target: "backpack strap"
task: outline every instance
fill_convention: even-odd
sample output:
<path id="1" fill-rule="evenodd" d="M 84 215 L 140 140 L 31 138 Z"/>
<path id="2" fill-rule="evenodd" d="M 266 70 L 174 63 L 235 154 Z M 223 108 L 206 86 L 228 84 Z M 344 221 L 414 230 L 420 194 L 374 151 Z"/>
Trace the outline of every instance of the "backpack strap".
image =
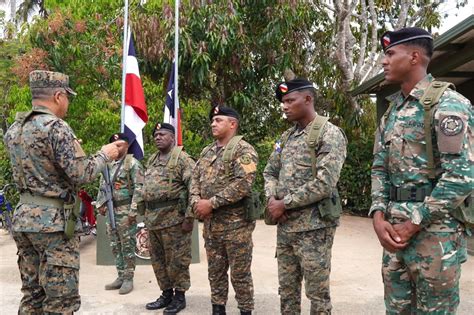
<path id="1" fill-rule="evenodd" d="M 225 168 L 225 174 L 227 178 L 230 176 L 230 164 L 236 148 L 237 147 L 237 143 L 244 137 L 242 136 L 234 136 L 225 147 L 223 154 L 223 160 Z"/>
<path id="2" fill-rule="evenodd" d="M 425 135 L 426 149 L 428 160 L 428 177 L 433 180 L 436 176 L 435 172 L 434 161 L 433 148 L 432 144 L 431 125 L 432 109 L 439 101 L 445 91 L 450 87 L 455 90 L 455 86 L 451 82 L 436 81 L 432 81 L 420 99 L 420 103 L 423 105 L 424 111 L 424 123 Z"/>
<path id="3" fill-rule="evenodd" d="M 126 172 L 127 176 L 127 186 L 130 198 L 132 196 L 131 181 L 131 176 L 130 172 L 131 168 L 133 154 L 127 154 L 124 161 L 124 171 Z"/>
<path id="4" fill-rule="evenodd" d="M 319 141 L 321 131 L 329 119 L 329 117 L 317 115 L 316 116 L 311 125 L 311 128 L 309 133 L 306 139 L 306 142 L 310 149 L 312 164 L 312 170 L 313 178 L 316 178 L 316 171 L 317 173 L 316 166 L 316 154 L 315 149 Z"/>
<path id="5" fill-rule="evenodd" d="M 172 148 L 170 159 L 168 160 L 167 167 L 169 171 L 169 188 L 171 188 L 171 185 L 175 169 L 177 166 L 179 157 L 183 149 L 183 146 L 176 146 Z"/>

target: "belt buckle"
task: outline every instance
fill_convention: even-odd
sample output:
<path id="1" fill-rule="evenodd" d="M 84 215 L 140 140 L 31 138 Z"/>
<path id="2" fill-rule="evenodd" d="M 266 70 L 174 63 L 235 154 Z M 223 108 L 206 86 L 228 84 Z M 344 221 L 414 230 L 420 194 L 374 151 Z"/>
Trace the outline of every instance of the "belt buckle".
<path id="1" fill-rule="evenodd" d="M 415 202 L 418 201 L 417 198 L 417 189 L 416 187 L 412 187 L 411 186 L 410 191 L 409 201 Z"/>

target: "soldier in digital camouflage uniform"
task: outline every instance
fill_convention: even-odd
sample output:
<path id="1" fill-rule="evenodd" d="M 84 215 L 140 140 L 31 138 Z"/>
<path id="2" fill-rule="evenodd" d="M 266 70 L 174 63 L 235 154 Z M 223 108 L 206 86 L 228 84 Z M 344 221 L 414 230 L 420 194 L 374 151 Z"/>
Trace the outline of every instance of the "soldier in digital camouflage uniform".
<path id="1" fill-rule="evenodd" d="M 172 125 L 165 123 L 155 125 L 153 134 L 158 151 L 150 157 L 147 166 L 143 188 L 138 191 L 134 207 L 145 216 L 145 224 L 148 230 L 152 266 L 159 286 L 163 294 L 155 301 L 146 304 L 146 309 L 153 310 L 164 308 L 164 314 L 173 314 L 177 313 L 186 307 L 185 293 L 190 287 L 190 279 L 189 266 L 191 262 L 191 234 L 194 220 L 192 216 L 185 218 L 185 213 L 189 212 L 188 207 L 189 188 L 194 162 L 186 152 L 182 151 L 182 147 L 175 147 L 175 130 Z M 178 153 L 175 157 L 173 153 L 176 149 Z"/>
<path id="2" fill-rule="evenodd" d="M 31 112 L 17 114 L 17 118 L 5 135 L 5 145 L 9 150 L 14 180 L 20 192 L 20 201 L 14 213 L 13 224 L 14 237 L 18 250 L 18 264 L 22 281 L 23 296 L 19 308 L 19 314 L 71 314 L 80 308 L 80 296 L 78 291 L 79 271 L 79 240 L 78 236 L 68 239 L 65 235 L 65 207 L 69 207 L 78 187 L 97 178 L 107 162 L 117 157 L 122 149 L 123 141 L 103 146 L 100 151 L 87 158 L 78 140 L 69 126 L 63 119 L 66 115 L 69 104 L 69 97 L 76 94 L 69 86 L 69 77 L 61 73 L 45 71 L 32 71 L 29 76 L 33 107 Z"/>
<path id="3" fill-rule="evenodd" d="M 250 195 L 253 182 L 255 178 L 258 159 L 255 149 L 244 140 L 240 140 L 237 144 L 229 166 L 229 177 L 226 176 L 223 155 L 225 147 L 237 132 L 239 119 L 238 113 L 233 109 L 223 106 L 217 106 L 212 109 L 210 114 L 212 133 L 216 140 L 202 151 L 200 158 L 193 172 L 190 201 L 196 217 L 204 221 L 204 229 L 203 233 L 208 263 L 208 274 L 211 290 L 212 314 L 226 314 L 225 307 L 228 295 L 228 270 L 230 266 L 231 280 L 241 314 L 250 314 L 254 308 L 254 295 L 251 271 L 252 251 L 253 246 L 252 233 L 255 227 L 255 221 L 249 223 L 245 218 L 245 211 L 242 199 Z"/>
<path id="4" fill-rule="evenodd" d="M 133 281 L 135 266 L 135 250 L 136 242 L 135 235 L 137 231 L 136 221 L 134 222 L 137 213 L 131 211 L 130 207 L 134 193 L 143 184 L 143 168 L 140 162 L 125 151 L 115 161 L 109 164 L 109 171 L 110 179 L 114 187 L 112 193 L 113 199 L 116 229 L 112 230 L 109 222 L 110 218 L 106 216 L 107 220 L 107 233 L 109 237 L 113 255 L 114 255 L 118 276 L 113 282 L 105 286 L 105 290 L 115 290 L 119 289 L 119 294 L 127 294 L 133 290 Z M 101 214 L 106 215 L 106 198 L 103 188 L 105 182 L 102 178 L 96 204 Z M 110 143 L 120 140 L 129 141 L 128 137 L 122 133 L 118 133 L 111 136 L 109 140 Z"/>
<path id="5" fill-rule="evenodd" d="M 474 189 L 474 118 L 473 107 L 467 99 L 452 89 L 446 90 L 433 110 L 430 118 L 435 167 L 435 180 L 429 180 L 428 154 L 425 142 L 424 109 L 420 99 L 434 78 L 426 71 L 433 51 L 432 35 L 420 28 L 406 28 L 395 32 L 386 32 L 381 40 L 385 55 L 382 63 L 386 81 L 400 85 L 402 90 L 388 97 L 391 105 L 377 130 L 372 171 L 372 205 L 370 211 L 376 233 L 384 249 L 382 264 L 382 273 L 385 290 L 385 306 L 388 314 L 455 314 L 459 301 L 459 281 L 462 263 L 467 260 L 463 225 L 452 216 L 453 211 L 465 201 Z"/>
<path id="6" fill-rule="evenodd" d="M 310 149 L 306 141 L 313 121 L 317 115 L 314 108 L 315 91 L 311 82 L 303 78 L 295 78 L 276 86 L 276 97 L 283 105 L 283 110 L 288 120 L 297 123 L 282 135 L 283 142 L 278 145 L 270 157 L 264 171 L 265 191 L 268 202 L 268 208 L 273 220 L 278 221 L 277 234 L 277 253 L 281 314 L 299 314 L 301 310 L 301 283 L 304 278 L 306 295 L 311 301 L 311 314 L 329 314 L 331 310 L 329 283 L 331 260 L 331 250 L 338 219 L 326 220 L 322 218 L 319 209 L 319 201 L 333 196 L 346 155 L 346 147 L 347 141 L 342 131 L 330 122 L 326 123 L 320 133 L 319 141 L 315 148 L 316 158 L 316 176 L 313 175 Z"/>

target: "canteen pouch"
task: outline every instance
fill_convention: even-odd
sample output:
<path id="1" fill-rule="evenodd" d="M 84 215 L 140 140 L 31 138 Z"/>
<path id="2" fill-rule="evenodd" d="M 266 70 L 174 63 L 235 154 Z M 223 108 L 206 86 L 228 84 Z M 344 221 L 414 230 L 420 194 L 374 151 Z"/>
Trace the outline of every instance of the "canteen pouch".
<path id="1" fill-rule="evenodd" d="M 81 199 L 76 197 L 74 203 L 65 203 L 64 206 L 64 210 L 66 221 L 65 226 L 64 233 L 67 239 L 71 239 L 74 235 L 76 224 L 79 216 L 80 210 L 80 204 L 81 204 L 80 200 Z"/>
<path id="2" fill-rule="evenodd" d="M 188 207 L 188 190 L 186 189 L 179 194 L 178 211 L 179 213 L 184 215 L 185 214 Z"/>
<path id="3" fill-rule="evenodd" d="M 262 207 L 260 200 L 260 193 L 257 191 L 252 191 L 250 195 L 250 196 L 245 197 L 243 201 L 244 202 L 245 216 L 246 221 L 251 222 L 261 218 L 263 210 Z"/>
<path id="4" fill-rule="evenodd" d="M 471 194 L 462 202 L 460 206 L 455 209 L 451 214 L 453 217 L 464 224 L 466 228 L 470 229 L 474 229 L 474 195 L 472 194 Z"/>
<path id="5" fill-rule="evenodd" d="M 337 190 L 336 190 L 331 193 L 331 197 L 326 198 L 321 200 L 318 204 L 318 209 L 320 213 L 322 219 L 326 221 L 333 221 L 338 220 L 340 216 L 342 211 L 342 207 L 340 198 L 339 194 Z"/>

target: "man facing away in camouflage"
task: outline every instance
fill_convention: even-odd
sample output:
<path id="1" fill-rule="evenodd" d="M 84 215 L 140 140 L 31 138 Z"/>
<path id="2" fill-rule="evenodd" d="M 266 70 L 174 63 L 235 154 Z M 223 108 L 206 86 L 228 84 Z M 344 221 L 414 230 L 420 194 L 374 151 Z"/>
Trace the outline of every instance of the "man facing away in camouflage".
<path id="1" fill-rule="evenodd" d="M 228 296 L 228 270 L 230 265 L 231 280 L 241 314 L 250 314 L 254 308 L 253 283 L 251 272 L 252 250 L 253 246 L 252 233 L 255 227 L 255 221 L 248 222 L 245 217 L 244 198 L 249 196 L 255 178 L 258 159 L 255 149 L 245 141 L 241 140 L 236 144 L 230 161 L 225 163 L 223 159 L 223 151 L 238 131 L 239 115 L 235 110 L 224 106 L 217 106 L 211 109 L 210 115 L 212 134 L 216 141 L 204 148 L 193 172 L 190 202 L 197 218 L 204 221 L 204 228 L 203 233 L 208 263 L 208 274 L 211 290 L 212 314 L 219 315 L 226 314 L 226 304 Z"/>
<path id="2" fill-rule="evenodd" d="M 133 290 L 133 281 L 135 266 L 135 250 L 136 242 L 135 235 L 137 231 L 136 222 L 134 222 L 136 215 L 130 208 L 135 192 L 143 183 L 143 168 L 139 161 L 133 157 L 133 154 L 127 154 L 129 140 L 125 134 L 118 133 L 111 136 L 109 140 L 110 143 L 121 140 L 127 143 L 126 148 L 118 158 L 107 166 L 109 168 L 110 180 L 113 186 L 113 192 L 112 190 L 116 230 L 112 230 L 110 223 L 110 217 L 107 215 L 107 233 L 109 237 L 113 255 L 115 256 L 115 261 L 118 277 L 111 283 L 105 286 L 105 290 L 115 290 L 119 289 L 119 294 L 127 294 Z M 102 178 L 96 204 L 101 215 L 106 215 L 106 197 L 104 191 L 105 180 Z"/>
<path id="3" fill-rule="evenodd" d="M 401 91 L 387 97 L 391 104 L 378 129 L 374 146 L 374 158 L 372 170 L 372 205 L 370 210 L 375 231 L 384 249 L 382 263 L 382 273 L 385 290 L 385 303 L 387 314 L 455 314 L 459 301 L 459 281 L 462 263 L 466 261 L 466 249 L 463 224 L 452 216 L 454 211 L 467 201 L 474 188 L 474 118 L 473 107 L 467 99 L 453 90 L 447 89 L 432 110 L 432 116 L 428 116 L 431 126 L 425 126 L 425 113 L 421 98 L 434 79 L 426 72 L 433 50 L 432 34 L 418 28 L 406 28 L 395 32 L 386 32 L 381 40 L 385 56 L 382 62 L 386 81 L 401 86 Z M 428 156 L 432 151 L 434 156 L 434 178 L 430 179 Z M 429 127 L 432 149 L 428 152 L 425 135 L 425 127 Z"/>
<path id="4" fill-rule="evenodd" d="M 281 314 L 299 314 L 301 310 L 301 283 L 304 278 L 306 295 L 311 301 L 311 314 L 329 314 L 331 310 L 329 283 L 332 245 L 338 219 L 323 219 L 321 213 L 322 209 L 320 203 L 324 199 L 329 198 L 335 201 L 336 187 L 345 158 L 347 141 L 342 131 L 330 122 L 326 122 L 320 132 L 319 140 L 314 148 L 310 148 L 307 142 L 313 122 L 318 118 L 314 108 L 315 91 L 312 83 L 302 78 L 296 78 L 276 85 L 276 98 L 283 103 L 283 110 L 288 120 L 297 123 L 282 135 L 282 141 L 270 157 L 264 171 L 265 192 L 268 202 L 267 207 L 273 220 L 278 222 L 277 235 L 277 254 Z M 313 163 L 310 150 L 315 150 L 315 174 L 313 174 Z"/>
<path id="5" fill-rule="evenodd" d="M 182 147 L 175 146 L 175 130 L 172 125 L 165 123 L 156 125 L 153 133 L 158 152 L 152 155 L 148 161 L 143 188 L 138 192 L 136 202 L 133 206 L 138 211 L 145 216 L 145 223 L 148 230 L 152 265 L 159 287 L 163 292 L 157 300 L 146 304 L 146 309 L 153 310 L 165 308 L 164 314 L 175 314 L 186 307 L 185 293 L 190 287 L 190 279 L 189 266 L 191 262 L 191 234 L 193 227 L 193 217 L 185 218 L 188 206 L 189 189 L 194 162 L 186 152 L 182 151 Z"/>
<path id="6" fill-rule="evenodd" d="M 5 135 L 5 143 L 10 155 L 14 181 L 20 191 L 20 201 L 14 213 L 13 224 L 14 237 L 18 250 L 18 264 L 22 281 L 22 291 L 24 295 L 19 306 L 19 314 L 71 314 L 80 308 L 80 298 L 78 290 L 79 272 L 79 239 L 77 235 L 67 239 L 65 232 L 66 217 L 71 213 L 64 208 L 69 209 L 79 186 L 92 181 L 97 178 L 108 162 L 116 158 L 123 149 L 123 140 L 103 146 L 101 150 L 90 157 L 86 156 L 72 130 L 64 120 L 69 106 L 69 97 L 76 94 L 69 86 L 69 77 L 61 73 L 45 71 L 32 71 L 29 77 L 33 108 L 29 113 L 17 113 L 17 118 Z"/>

